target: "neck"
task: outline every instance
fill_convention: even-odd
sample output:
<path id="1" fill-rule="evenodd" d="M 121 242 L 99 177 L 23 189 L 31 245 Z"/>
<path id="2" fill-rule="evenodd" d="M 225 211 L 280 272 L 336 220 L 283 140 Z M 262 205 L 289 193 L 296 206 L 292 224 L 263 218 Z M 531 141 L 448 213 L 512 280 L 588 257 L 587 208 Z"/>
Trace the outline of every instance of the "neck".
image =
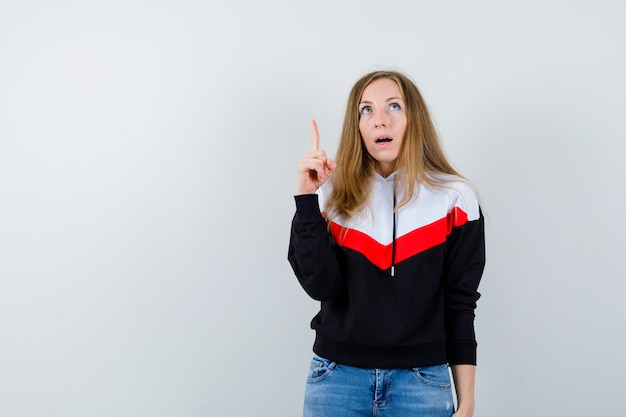
<path id="1" fill-rule="evenodd" d="M 385 178 L 392 174 L 395 170 L 395 164 L 385 164 L 378 162 L 375 167 L 376 172 L 384 178 Z"/>

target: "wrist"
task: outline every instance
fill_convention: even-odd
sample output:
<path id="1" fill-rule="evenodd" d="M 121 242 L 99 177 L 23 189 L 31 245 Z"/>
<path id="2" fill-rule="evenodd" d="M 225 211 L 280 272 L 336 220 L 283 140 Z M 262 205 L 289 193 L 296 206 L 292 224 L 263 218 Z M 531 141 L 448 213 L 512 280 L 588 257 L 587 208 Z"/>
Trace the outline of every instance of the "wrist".
<path id="1" fill-rule="evenodd" d="M 473 416 L 474 412 L 474 403 L 472 402 L 464 402 L 459 404 L 455 415 L 459 416 L 459 417 L 463 416 L 464 417 L 469 417 Z"/>

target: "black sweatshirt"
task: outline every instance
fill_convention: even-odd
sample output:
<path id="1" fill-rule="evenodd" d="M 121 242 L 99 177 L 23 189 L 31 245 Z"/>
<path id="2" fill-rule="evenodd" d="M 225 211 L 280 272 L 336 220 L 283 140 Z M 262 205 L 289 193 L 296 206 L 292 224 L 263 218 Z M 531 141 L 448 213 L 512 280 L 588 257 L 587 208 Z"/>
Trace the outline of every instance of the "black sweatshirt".
<path id="1" fill-rule="evenodd" d="M 360 216 L 346 220 L 334 218 L 329 227 L 320 209 L 332 188 L 329 180 L 316 194 L 295 196 L 296 211 L 292 224 L 288 258 L 301 285 L 312 298 L 321 301 L 321 309 L 311 322 L 316 338 L 313 349 L 316 354 L 345 365 L 370 368 L 411 368 L 441 364 L 476 364 L 476 342 L 474 330 L 474 312 L 479 295 L 477 290 L 485 263 L 484 222 L 476 196 L 469 185 L 460 179 L 436 188 L 423 184 L 417 187 L 418 195 L 394 214 L 394 203 L 401 200 L 401 195 L 394 195 L 394 174 L 386 178 L 376 175 L 369 205 Z"/>

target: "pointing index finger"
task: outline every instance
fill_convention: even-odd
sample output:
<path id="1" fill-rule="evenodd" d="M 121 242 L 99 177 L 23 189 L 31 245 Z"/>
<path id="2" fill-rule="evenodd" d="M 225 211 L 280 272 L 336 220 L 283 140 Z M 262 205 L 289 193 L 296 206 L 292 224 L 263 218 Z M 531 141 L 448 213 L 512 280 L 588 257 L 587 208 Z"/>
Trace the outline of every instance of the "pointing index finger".
<path id="1" fill-rule="evenodd" d="M 319 150 L 319 133 L 316 122 L 312 118 L 311 123 L 311 151 L 315 151 Z"/>

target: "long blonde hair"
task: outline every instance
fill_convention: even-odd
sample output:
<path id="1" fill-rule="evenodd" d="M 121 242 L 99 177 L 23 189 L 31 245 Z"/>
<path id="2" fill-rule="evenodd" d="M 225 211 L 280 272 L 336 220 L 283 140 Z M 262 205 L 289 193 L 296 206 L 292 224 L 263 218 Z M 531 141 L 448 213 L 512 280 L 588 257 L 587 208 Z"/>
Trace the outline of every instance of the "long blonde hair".
<path id="1" fill-rule="evenodd" d="M 381 79 L 389 79 L 397 83 L 404 101 L 407 120 L 407 127 L 396 165 L 395 185 L 403 189 L 403 198 L 396 206 L 396 210 L 410 201 L 414 196 L 417 184 L 423 182 L 436 187 L 444 185 L 445 181 L 435 176 L 427 175 L 440 173 L 462 178 L 448 161 L 444 153 L 437 133 L 424 100 L 415 84 L 407 76 L 395 71 L 375 71 L 364 76 L 356 82 L 349 94 L 342 132 L 336 156 L 337 167 L 333 174 L 333 188 L 326 205 L 326 213 L 332 216 L 338 215 L 347 218 L 355 216 L 365 207 L 371 192 L 371 185 L 375 172 L 376 160 L 371 157 L 365 147 L 359 129 L 359 104 L 364 90 L 373 81 Z"/>

